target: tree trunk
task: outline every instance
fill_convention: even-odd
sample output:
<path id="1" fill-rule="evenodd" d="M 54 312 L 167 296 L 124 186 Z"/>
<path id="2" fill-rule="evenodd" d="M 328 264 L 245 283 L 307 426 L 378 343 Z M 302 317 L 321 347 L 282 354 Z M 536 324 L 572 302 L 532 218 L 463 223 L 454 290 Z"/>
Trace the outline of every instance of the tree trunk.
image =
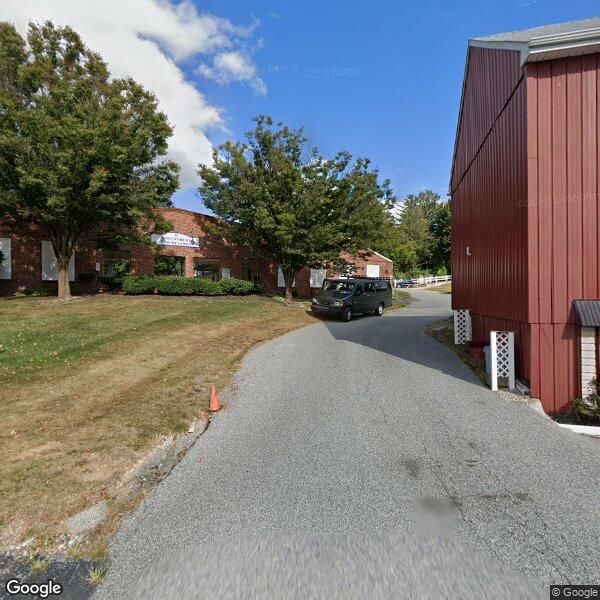
<path id="1" fill-rule="evenodd" d="M 62 254 L 57 256 L 58 268 L 58 299 L 67 299 L 71 297 L 70 283 L 69 278 L 69 263 L 71 257 Z"/>
<path id="2" fill-rule="evenodd" d="M 297 271 L 293 270 L 283 270 L 285 286 L 285 298 L 287 302 L 291 302 L 293 297 L 292 292 L 293 288 L 293 284 Z"/>

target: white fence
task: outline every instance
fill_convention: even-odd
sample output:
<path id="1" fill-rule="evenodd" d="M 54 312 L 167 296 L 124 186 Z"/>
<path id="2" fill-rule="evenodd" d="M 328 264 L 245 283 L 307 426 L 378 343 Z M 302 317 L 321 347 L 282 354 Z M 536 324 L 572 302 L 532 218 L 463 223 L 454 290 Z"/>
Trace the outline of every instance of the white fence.
<path id="1" fill-rule="evenodd" d="M 395 280 L 395 287 L 411 287 L 419 285 L 426 285 L 449 282 L 452 280 L 451 275 L 446 275 L 444 276 L 431 276 L 408 279 Z"/>

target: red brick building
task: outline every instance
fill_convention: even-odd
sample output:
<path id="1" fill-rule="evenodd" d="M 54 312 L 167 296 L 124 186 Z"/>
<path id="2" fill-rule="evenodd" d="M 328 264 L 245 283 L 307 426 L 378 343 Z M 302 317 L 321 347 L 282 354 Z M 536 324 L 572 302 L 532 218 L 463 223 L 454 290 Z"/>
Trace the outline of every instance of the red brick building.
<path id="1" fill-rule="evenodd" d="M 92 293 L 98 290 L 99 278 L 116 276 L 121 268 L 134 275 L 174 272 L 189 277 L 208 277 L 214 279 L 235 278 L 254 281 L 265 291 L 275 291 L 284 287 L 282 273 L 273 262 L 256 257 L 248 250 L 231 243 L 210 230 L 215 217 L 178 208 L 162 209 L 164 217 L 173 225 L 172 231 L 163 235 L 153 236 L 154 245 L 124 247 L 118 251 L 100 250 L 90 243 L 78 246 L 72 259 L 70 277 L 74 294 Z M 28 293 L 38 290 L 50 290 L 56 288 L 57 270 L 54 252 L 47 236 L 32 228 L 28 235 L 16 235 L 0 223 L 0 250 L 5 258 L 0 268 L 0 295 L 11 295 L 19 291 Z M 393 262 L 375 252 L 361 257 L 342 256 L 346 261 L 356 265 L 355 275 L 393 277 Z M 326 270 L 307 268 L 298 273 L 294 288 L 298 294 L 308 296 L 321 287 Z"/>

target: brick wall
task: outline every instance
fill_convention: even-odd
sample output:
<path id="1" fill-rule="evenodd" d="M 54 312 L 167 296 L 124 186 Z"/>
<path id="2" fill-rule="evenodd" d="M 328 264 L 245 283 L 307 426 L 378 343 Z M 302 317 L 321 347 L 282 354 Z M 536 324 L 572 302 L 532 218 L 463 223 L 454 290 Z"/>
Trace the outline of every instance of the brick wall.
<path id="1" fill-rule="evenodd" d="M 178 208 L 168 208 L 161 211 L 166 220 L 172 223 L 171 231 L 200 239 L 199 248 L 191 247 L 152 245 L 133 245 L 122 248 L 131 252 L 131 273 L 135 275 L 154 274 L 156 255 L 176 256 L 184 258 L 184 275 L 193 278 L 195 262 L 199 260 L 215 261 L 220 269 L 229 269 L 232 278 L 247 279 L 249 265 L 260 270 L 261 287 L 265 291 L 283 291 L 278 286 L 278 267 L 271 261 L 256 258 L 249 250 L 231 243 L 210 230 L 215 221 L 214 217 Z M 20 290 L 29 292 L 39 289 L 56 289 L 57 282 L 42 281 L 41 241 L 49 238 L 32 228 L 28 235 L 15 235 L 0 224 L 0 237 L 10 237 L 12 241 L 12 280 L 0 280 L 0 295 L 11 295 Z M 97 292 L 97 278 L 90 282 L 79 281 L 79 276 L 84 273 L 93 273 L 97 276 L 96 263 L 102 263 L 102 251 L 88 243 L 77 246 L 75 256 L 75 280 L 72 284 L 72 293 L 77 294 Z M 377 253 L 355 257 L 345 254 L 341 255 L 346 261 L 355 265 L 355 275 L 366 276 L 367 264 L 379 264 L 380 270 L 379 277 L 393 277 L 393 262 Z M 299 295 L 309 296 L 318 290 L 310 288 L 310 270 L 307 266 L 297 273 L 295 290 Z"/>
<path id="2" fill-rule="evenodd" d="M 32 228 L 26 235 L 15 235 L 5 226 L 0 226 L 0 237 L 6 237 L 11 238 L 11 279 L 0 279 L 0 296 L 7 295 L 12 295 L 18 292 L 24 292 L 28 293 L 38 290 L 57 290 L 57 281 L 42 281 L 42 241 L 49 240 L 48 236 Z M 96 250 L 93 244 L 87 243 L 76 247 L 75 258 L 75 281 L 71 282 L 71 289 L 74 294 L 85 294 L 97 291 L 97 282 L 95 278 L 91 281 L 79 281 L 80 276 L 84 273 L 96 273 L 95 268 L 96 262 L 100 261 L 100 252 Z"/>
<path id="3" fill-rule="evenodd" d="M 233 244 L 210 231 L 210 225 L 215 222 L 213 217 L 182 209 L 170 208 L 161 210 L 165 218 L 173 224 L 172 231 L 194 237 L 200 238 L 200 248 L 192 248 L 175 246 L 137 245 L 126 246 L 121 249 L 131 251 L 131 271 L 133 275 L 153 274 L 156 255 L 179 256 L 184 258 L 184 275 L 193 278 L 195 261 L 204 259 L 217 262 L 220 268 L 229 269 L 232 278 L 246 279 L 248 267 L 252 265 L 260 269 L 262 289 L 266 291 L 273 291 L 277 289 L 277 268 L 269 261 L 258 259 L 248 250 Z M 28 235 L 18 235 L 10 231 L 6 225 L 0 225 L 0 237 L 11 237 L 11 280 L 0 280 L 0 295 L 11 295 L 19 291 L 30 292 L 40 289 L 56 289 L 57 281 L 42 281 L 41 241 L 49 238 L 32 227 Z M 97 277 L 91 282 L 77 281 L 81 273 L 93 273 L 97 276 L 96 263 L 102 263 L 102 252 L 90 242 L 77 247 L 75 254 L 75 280 L 71 285 L 73 294 L 93 293 L 98 290 Z"/>

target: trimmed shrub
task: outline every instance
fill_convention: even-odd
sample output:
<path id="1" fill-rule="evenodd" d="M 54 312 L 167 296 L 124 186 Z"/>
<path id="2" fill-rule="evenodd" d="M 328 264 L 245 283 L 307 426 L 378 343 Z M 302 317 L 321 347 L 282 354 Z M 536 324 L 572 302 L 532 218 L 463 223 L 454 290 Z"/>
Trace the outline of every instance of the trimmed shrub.
<path id="1" fill-rule="evenodd" d="M 127 276 L 123 278 L 122 287 L 123 292 L 130 295 L 143 294 L 150 294 L 154 293 L 156 285 L 155 284 L 155 277 L 151 276 Z"/>
<path id="2" fill-rule="evenodd" d="M 222 291 L 226 294 L 239 295 L 245 295 L 253 293 L 258 293 L 259 290 L 257 290 L 255 285 L 250 281 L 234 279 L 226 279 L 219 282 L 221 286 Z"/>
<path id="3" fill-rule="evenodd" d="M 181 295 L 203 295 L 207 296 L 222 295 L 246 295 L 258 292 L 257 287 L 250 281 L 231 279 L 226 279 L 218 282 L 205 278 L 188 278 L 184 277 L 159 275 L 160 276 L 128 276 L 124 278 L 122 288 L 124 293 L 131 295 L 142 294 Z"/>

